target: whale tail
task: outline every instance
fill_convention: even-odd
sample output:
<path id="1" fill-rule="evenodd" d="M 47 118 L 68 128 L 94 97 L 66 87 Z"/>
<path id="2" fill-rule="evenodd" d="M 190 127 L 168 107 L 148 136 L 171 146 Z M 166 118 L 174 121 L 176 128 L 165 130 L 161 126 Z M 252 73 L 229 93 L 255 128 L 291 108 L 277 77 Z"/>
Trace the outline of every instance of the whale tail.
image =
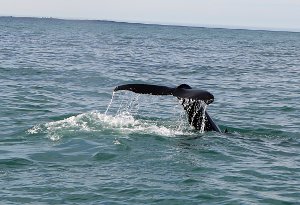
<path id="1" fill-rule="evenodd" d="M 172 95 L 176 97 L 184 99 L 199 100 L 204 101 L 207 105 L 213 102 L 214 100 L 214 96 L 209 92 L 204 90 L 192 89 L 189 85 L 185 84 L 182 84 L 175 88 L 171 88 L 166 86 L 162 86 L 146 84 L 125 84 L 127 85 L 123 85 L 117 86 L 114 90 L 115 92 L 121 90 L 126 90 L 141 94 L 162 95 Z"/>
<path id="2" fill-rule="evenodd" d="M 182 84 L 177 87 L 173 88 L 165 86 L 154 85 L 146 84 L 126 84 L 115 87 L 114 91 L 126 90 L 141 94 L 160 95 L 172 95 L 176 97 L 181 100 L 183 106 L 188 116 L 189 124 L 193 126 L 197 130 L 201 130 L 202 121 L 205 120 L 204 131 L 212 131 L 221 132 L 220 128 L 218 127 L 200 103 L 202 101 L 208 105 L 214 101 L 214 96 L 209 92 L 204 90 L 192 89 L 188 84 Z M 202 113 L 205 112 L 205 115 Z"/>

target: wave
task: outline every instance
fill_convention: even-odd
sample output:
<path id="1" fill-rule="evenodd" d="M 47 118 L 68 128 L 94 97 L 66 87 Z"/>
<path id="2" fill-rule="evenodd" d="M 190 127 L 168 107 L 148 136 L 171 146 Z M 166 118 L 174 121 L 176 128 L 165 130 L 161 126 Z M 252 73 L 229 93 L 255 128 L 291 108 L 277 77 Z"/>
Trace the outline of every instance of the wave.
<path id="1" fill-rule="evenodd" d="M 32 165 L 33 163 L 33 162 L 29 160 L 24 158 L 13 157 L 11 158 L 0 159 L 0 167 L 2 168 L 15 167 L 19 167 L 23 166 Z"/>

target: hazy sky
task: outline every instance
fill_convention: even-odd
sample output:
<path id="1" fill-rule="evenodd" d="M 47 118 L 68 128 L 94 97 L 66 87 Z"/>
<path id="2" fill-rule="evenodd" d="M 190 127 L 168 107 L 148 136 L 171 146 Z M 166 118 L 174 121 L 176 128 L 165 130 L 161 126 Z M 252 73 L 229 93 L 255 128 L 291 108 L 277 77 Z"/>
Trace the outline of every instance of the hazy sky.
<path id="1" fill-rule="evenodd" d="M 300 31 L 300 0 L 0 0 L 0 16 L 22 16 L 45 17 L 50 17 L 74 19 L 89 19 L 110 20 L 134 22 L 156 23 L 167 24 L 192 25 L 205 26 L 238 27 L 261 28 L 269 28 L 285 30 L 295 30 Z"/>

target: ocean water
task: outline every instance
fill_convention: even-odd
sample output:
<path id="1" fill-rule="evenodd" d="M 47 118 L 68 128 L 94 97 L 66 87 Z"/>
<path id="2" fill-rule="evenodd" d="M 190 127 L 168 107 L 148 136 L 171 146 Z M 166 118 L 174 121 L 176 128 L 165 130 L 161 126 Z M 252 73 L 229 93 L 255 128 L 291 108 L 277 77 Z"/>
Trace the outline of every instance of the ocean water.
<path id="1" fill-rule="evenodd" d="M 300 33 L 200 28 L 120 23 L 103 21 L 84 21 L 48 19 L 0 17 L 0 204 L 291 204 L 300 204 Z M 128 83 L 147 83 L 175 87 L 185 82 L 194 88 L 207 90 L 214 94 L 216 100 L 206 108 L 221 130 L 228 129 L 228 134 L 211 132 L 201 133 L 193 130 L 186 122 L 186 117 L 177 99 L 171 96 L 159 96 L 139 95 L 128 92 L 116 92 L 112 100 L 113 87 Z"/>

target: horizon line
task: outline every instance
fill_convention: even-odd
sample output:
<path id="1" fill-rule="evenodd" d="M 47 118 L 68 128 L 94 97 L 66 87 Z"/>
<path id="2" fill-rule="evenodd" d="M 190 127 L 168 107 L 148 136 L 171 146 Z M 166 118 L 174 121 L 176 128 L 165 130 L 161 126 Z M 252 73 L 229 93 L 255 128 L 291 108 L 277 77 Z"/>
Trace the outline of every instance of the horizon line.
<path id="1" fill-rule="evenodd" d="M 135 21 L 118 20 L 102 19 L 83 18 L 79 18 L 67 17 L 69 18 L 61 17 L 54 17 L 32 16 L 25 16 L 19 15 L 21 16 L 13 15 L 0 15 L 0 18 L 28 18 L 47 19 L 64 20 L 69 21 L 97 21 L 110 22 L 119 23 L 136 24 L 147 25 L 168 26 L 189 27 L 194 28 L 198 28 L 219 29 L 240 30 L 259 31 L 280 32 L 285 32 L 300 33 L 300 27 L 299 29 L 293 28 L 278 28 L 258 27 L 246 26 L 234 25 L 228 26 L 230 25 L 216 25 L 194 24 L 187 24 L 189 23 L 184 24 L 167 22 L 157 22 Z"/>

